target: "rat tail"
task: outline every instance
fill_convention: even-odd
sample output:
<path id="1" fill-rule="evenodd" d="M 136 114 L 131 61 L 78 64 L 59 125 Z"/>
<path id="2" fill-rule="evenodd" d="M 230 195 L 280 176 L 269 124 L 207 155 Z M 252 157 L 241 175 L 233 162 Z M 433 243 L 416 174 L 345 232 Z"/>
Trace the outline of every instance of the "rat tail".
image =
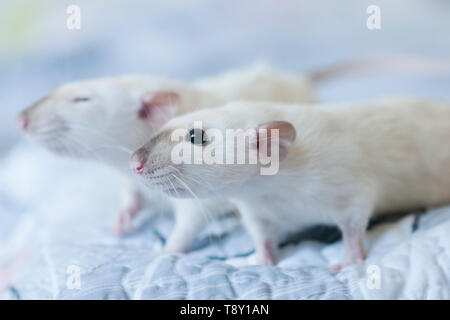
<path id="1" fill-rule="evenodd" d="M 317 71 L 310 74 L 310 78 L 315 85 L 338 77 L 343 77 L 357 73 L 371 72 L 375 71 L 411 73 L 421 74 L 444 75 L 450 75 L 450 59 L 437 59 L 420 57 L 406 56 L 389 56 L 387 57 L 383 57 L 371 58 L 335 64 Z"/>

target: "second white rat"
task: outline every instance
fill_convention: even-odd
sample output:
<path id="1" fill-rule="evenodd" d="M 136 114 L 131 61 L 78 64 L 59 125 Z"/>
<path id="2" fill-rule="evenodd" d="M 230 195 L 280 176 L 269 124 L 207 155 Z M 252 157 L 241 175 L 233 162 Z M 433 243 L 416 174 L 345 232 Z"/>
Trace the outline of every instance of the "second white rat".
<path id="1" fill-rule="evenodd" d="M 165 246 L 167 252 L 181 252 L 186 251 L 195 237 L 208 222 L 216 216 L 235 210 L 233 205 L 224 199 L 198 200 L 169 199 L 156 190 L 150 191 L 143 189 L 129 172 L 129 155 L 139 147 L 159 128 L 172 117 L 202 108 L 218 106 L 228 101 L 242 98 L 260 100 L 271 100 L 283 102 L 315 102 L 312 84 L 308 77 L 279 72 L 267 67 L 256 65 L 212 78 L 206 82 L 190 84 L 154 76 L 126 76 L 95 79 L 70 83 L 60 87 L 25 110 L 18 117 L 19 123 L 27 136 L 57 154 L 102 162 L 116 168 L 121 182 L 120 209 L 114 229 L 116 233 L 122 234 L 130 230 L 132 220 L 143 207 L 155 205 L 155 197 L 169 203 L 172 207 L 176 217 L 175 227 Z"/>

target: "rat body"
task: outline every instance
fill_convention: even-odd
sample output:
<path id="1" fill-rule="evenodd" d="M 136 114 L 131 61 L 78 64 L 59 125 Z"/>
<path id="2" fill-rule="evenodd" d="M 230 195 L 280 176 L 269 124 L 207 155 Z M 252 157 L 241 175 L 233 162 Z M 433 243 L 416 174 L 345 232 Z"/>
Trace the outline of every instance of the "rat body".
<path id="1" fill-rule="evenodd" d="M 108 164 L 117 170 L 121 188 L 120 209 L 114 229 L 116 233 L 121 234 L 131 229 L 131 221 L 141 209 L 148 205 L 155 205 L 152 201 L 156 192 L 159 201 L 164 197 L 174 210 L 176 218 L 175 227 L 165 246 L 167 252 L 181 252 L 187 250 L 191 242 L 208 221 L 217 216 L 234 210 L 234 206 L 224 199 L 194 200 L 169 199 L 155 190 L 149 192 L 147 188 L 143 188 L 129 172 L 129 155 L 138 148 L 159 128 L 167 121 L 173 117 L 203 108 L 216 106 L 235 99 L 243 98 L 252 99 L 271 100 L 283 102 L 315 102 L 311 80 L 306 77 L 285 74 L 258 65 L 231 72 L 190 85 L 177 81 L 151 76 L 127 76 L 96 79 L 65 84 L 40 100 L 19 115 L 20 124 L 27 135 L 46 148 L 61 155 L 97 161 Z"/>
<path id="2" fill-rule="evenodd" d="M 233 100 L 263 100 L 287 103 L 309 103 L 315 101 L 314 86 L 330 78 L 374 69 L 379 70 L 383 67 L 402 66 L 401 62 L 385 58 L 339 64 L 305 76 L 281 72 L 260 63 L 223 73 L 217 76 L 201 79 L 189 84 L 164 78 L 140 75 L 135 75 L 95 79 L 70 83 L 57 89 L 21 113 L 18 118 L 23 130 L 34 140 L 48 149 L 58 154 L 86 159 L 108 164 L 117 172 L 121 185 L 120 208 L 115 228 L 116 233 L 122 234 L 130 229 L 132 220 L 143 207 L 155 204 L 147 189 L 143 189 L 129 173 L 129 155 L 148 140 L 150 136 L 171 118 L 199 109 L 222 105 Z M 175 229 L 166 244 L 166 251 L 178 252 L 186 250 L 193 238 L 207 221 L 215 216 L 234 209 L 231 205 L 222 200 L 216 199 L 218 206 L 212 201 L 192 201 L 168 200 L 175 212 L 176 218 Z M 423 66 L 423 61 L 408 62 L 404 69 L 414 69 L 416 65 Z M 434 64 L 430 62 L 432 66 L 426 63 L 424 69 L 435 72 Z M 438 63 L 438 70 L 442 70 L 442 63 Z M 203 213 L 204 219 L 199 216 L 198 211 Z"/>
<path id="3" fill-rule="evenodd" d="M 265 103 L 237 102 L 212 110 L 206 109 L 172 119 L 142 148 L 133 154 L 131 164 L 137 174 L 149 186 L 158 187 L 173 196 L 188 197 L 194 192 L 197 197 L 222 196 L 230 198 L 237 206 L 246 227 L 254 240 L 258 263 L 275 264 L 277 242 L 282 234 L 315 224 L 335 224 L 342 230 L 345 257 L 337 269 L 364 261 L 363 237 L 370 217 L 385 213 L 446 204 L 450 202 L 450 149 L 441 144 L 450 139 L 450 103 L 413 99 L 386 99 L 367 102 L 311 107 Z M 174 151 L 180 147 L 204 152 L 216 149 L 215 154 L 228 143 L 226 129 L 242 129 L 257 133 L 248 136 L 246 152 L 257 151 L 259 160 L 267 158 L 265 145 L 266 141 L 272 156 L 279 154 L 278 170 L 273 174 L 262 174 L 263 164 L 238 164 L 202 163 L 198 164 L 174 163 Z M 187 138 L 176 139 L 174 133 L 180 130 L 202 137 L 200 142 Z M 224 144 L 217 144 L 220 136 L 225 137 Z M 224 154 L 237 149 L 226 147 Z M 201 128 L 196 128 L 197 122 L 201 120 Z"/>

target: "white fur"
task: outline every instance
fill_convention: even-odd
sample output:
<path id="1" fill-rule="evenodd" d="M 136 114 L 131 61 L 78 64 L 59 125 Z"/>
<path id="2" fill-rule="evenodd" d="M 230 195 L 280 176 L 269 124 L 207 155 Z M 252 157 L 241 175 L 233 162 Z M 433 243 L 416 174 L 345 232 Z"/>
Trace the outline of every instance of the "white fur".
<path id="1" fill-rule="evenodd" d="M 338 225 L 342 231 L 346 255 L 341 267 L 364 260 L 363 237 L 368 220 L 372 215 L 439 205 L 450 202 L 450 149 L 446 145 L 450 138 L 450 104 L 444 102 L 396 98 L 357 103 L 316 107 L 261 103 L 242 102 L 234 103 L 212 110 L 202 110 L 173 119 L 162 128 L 161 132 L 169 133 L 178 128 L 190 129 L 195 121 L 203 121 L 203 129 L 216 128 L 222 131 L 228 128 L 256 128 L 262 124 L 275 120 L 290 122 L 296 129 L 296 138 L 290 147 L 287 157 L 281 161 L 278 174 L 269 176 L 259 175 L 258 165 L 178 165 L 175 172 L 164 163 L 170 163 L 167 152 L 174 143 L 162 138 L 151 147 L 147 167 L 151 171 L 151 161 L 156 155 L 167 160 L 155 164 L 173 175 L 179 175 L 184 184 L 174 182 L 176 188 L 186 187 L 195 190 L 198 197 L 217 195 L 233 198 L 247 228 L 254 240 L 259 261 L 266 264 L 273 263 L 276 243 L 280 235 L 312 224 L 323 223 Z M 159 182 L 149 175 L 146 183 Z"/>
<path id="2" fill-rule="evenodd" d="M 216 76 L 203 78 L 195 81 L 193 85 L 198 88 L 211 93 L 225 101 L 241 100 L 256 101 L 270 101 L 284 103 L 312 103 L 316 102 L 313 84 L 310 77 L 292 73 L 281 72 L 270 67 L 267 63 L 261 62 L 257 62 L 247 67 L 228 71 Z"/>
<path id="3" fill-rule="evenodd" d="M 231 78 L 222 75 L 208 80 L 215 88 L 207 88 L 205 82 L 192 86 L 181 82 L 150 76 L 128 76 L 97 79 L 66 84 L 53 92 L 22 113 L 30 119 L 28 131 L 29 136 L 49 149 L 66 156 L 72 156 L 104 162 L 120 170 L 122 190 L 121 207 L 116 227 L 118 234 L 129 227 L 132 219 L 143 206 L 156 204 L 149 201 L 155 193 L 161 199 L 160 192 L 143 190 L 129 174 L 129 159 L 131 152 L 141 146 L 163 122 L 156 125 L 150 125 L 138 118 L 138 111 L 141 107 L 141 99 L 162 91 L 169 91 L 177 93 L 181 99 L 169 109 L 174 114 L 167 114 L 168 118 L 186 113 L 198 109 L 220 105 L 225 102 L 240 98 L 295 102 L 312 101 L 314 95 L 309 83 L 302 76 L 284 75 L 266 68 L 251 67 L 241 73 L 235 72 Z M 174 209 L 176 217 L 176 225 L 166 248 L 170 252 L 184 251 L 196 235 L 212 217 L 234 210 L 234 206 L 221 199 L 199 201 L 175 199 L 171 200 L 167 199 Z M 76 97 L 88 97 L 90 101 L 74 102 Z M 140 196 L 143 191 L 145 197 Z"/>

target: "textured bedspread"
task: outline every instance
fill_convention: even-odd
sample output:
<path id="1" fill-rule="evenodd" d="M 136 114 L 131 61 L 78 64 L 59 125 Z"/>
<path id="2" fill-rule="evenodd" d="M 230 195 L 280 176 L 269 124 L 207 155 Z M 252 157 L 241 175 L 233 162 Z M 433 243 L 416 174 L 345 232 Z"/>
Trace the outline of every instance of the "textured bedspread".
<path id="1" fill-rule="evenodd" d="M 214 223 L 198 237 L 191 251 L 185 255 L 161 255 L 160 251 L 172 225 L 172 216 L 148 210 L 137 219 L 134 234 L 120 238 L 111 232 L 117 206 L 117 193 L 113 176 L 108 169 L 87 164 L 58 159 L 28 144 L 22 144 L 15 148 L 2 162 L 0 176 L 0 297 L 12 299 L 291 299 L 405 298 L 409 299 L 450 298 L 450 208 L 437 208 L 425 214 L 411 214 L 395 222 L 379 224 L 369 232 L 367 240 L 369 255 L 365 265 L 349 267 L 340 272 L 331 271 L 328 266 L 338 261 L 342 252 L 341 242 L 325 243 L 338 236 L 336 229 L 316 228 L 310 232 L 297 235 L 282 245 L 280 260 L 276 268 L 253 265 L 253 248 L 250 238 L 233 216 L 227 217 Z"/>

